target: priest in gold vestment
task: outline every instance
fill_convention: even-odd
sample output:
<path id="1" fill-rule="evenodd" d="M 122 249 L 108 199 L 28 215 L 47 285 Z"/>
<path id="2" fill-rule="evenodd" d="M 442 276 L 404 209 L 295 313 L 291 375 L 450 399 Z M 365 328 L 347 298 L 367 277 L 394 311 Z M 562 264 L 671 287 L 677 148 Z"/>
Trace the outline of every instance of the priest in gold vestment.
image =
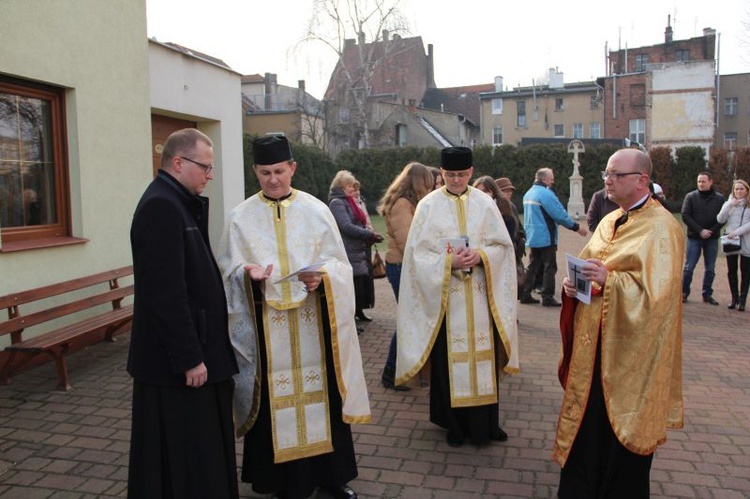
<path id="1" fill-rule="evenodd" d="M 405 245 L 398 306 L 396 384 L 403 384 L 416 375 L 430 359 L 430 421 L 448 430 L 446 438 L 449 445 L 459 447 L 467 439 L 474 444 L 508 440 L 499 423 L 500 378 L 505 373 L 516 373 L 519 369 L 516 311 L 517 287 L 513 244 L 497 207 L 489 196 L 468 185 L 473 171 L 471 150 L 464 147 L 450 147 L 441 152 L 442 174 L 445 179 L 445 186 L 429 194 L 418 203 Z"/>
<path id="2" fill-rule="evenodd" d="M 652 167 L 649 155 L 636 149 L 623 149 L 611 155 L 603 176 L 608 197 L 621 207 L 603 219 L 579 257 L 589 262 L 581 267 L 575 282 L 566 277 L 563 284 L 563 308 L 560 322 L 563 339 L 563 355 L 559 368 L 560 380 L 565 390 L 559 417 L 553 457 L 562 467 L 558 497 L 562 499 L 613 498 L 648 498 L 651 465 L 655 448 L 666 441 L 666 428 L 681 428 L 683 423 L 681 344 L 681 273 L 685 244 L 682 228 L 673 215 L 650 195 L 649 183 Z M 592 293 L 590 305 L 579 302 L 575 297 L 582 280 L 591 282 Z"/>
<path id="3" fill-rule="evenodd" d="M 354 296 L 352 272 L 336 223 L 328 207 L 309 194 L 293 189 L 290 184 L 296 167 L 286 138 L 273 136 L 254 140 L 254 171 L 263 190 L 239 205 L 230 213 L 219 250 L 219 262 L 224 276 L 229 312 L 229 330 L 240 368 L 235 380 L 234 415 L 237 435 L 245 438 L 241 480 L 252 483 L 253 491 L 288 498 L 307 498 L 319 487 L 337 499 L 354 499 L 358 494 L 346 484 L 358 475 L 350 424 L 368 422 L 371 417 L 354 317 Z"/>

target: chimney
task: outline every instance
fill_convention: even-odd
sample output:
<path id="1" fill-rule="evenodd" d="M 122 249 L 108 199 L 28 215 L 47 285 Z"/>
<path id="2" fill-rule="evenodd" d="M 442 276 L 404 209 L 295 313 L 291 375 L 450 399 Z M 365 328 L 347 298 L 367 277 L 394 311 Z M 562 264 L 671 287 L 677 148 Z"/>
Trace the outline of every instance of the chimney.
<path id="1" fill-rule="evenodd" d="M 265 101 L 264 110 L 269 111 L 273 110 L 273 97 L 276 93 L 277 79 L 277 75 L 272 73 L 265 73 L 264 78 L 264 87 Z"/>
<path id="2" fill-rule="evenodd" d="M 305 95 L 306 91 L 305 88 L 305 80 L 298 80 L 298 102 L 303 102 L 305 99 Z"/>
<path id="3" fill-rule="evenodd" d="M 382 32 L 382 40 L 383 42 L 387 42 L 389 38 L 389 33 L 387 29 L 383 29 Z"/>
<path id="4" fill-rule="evenodd" d="M 357 40 L 353 39 L 345 39 L 344 42 L 344 48 L 348 47 L 355 44 Z"/>
<path id="5" fill-rule="evenodd" d="M 671 26 L 671 15 L 668 15 L 668 24 L 665 30 L 665 43 L 667 44 L 672 43 L 673 39 L 673 29 Z"/>
<path id="6" fill-rule="evenodd" d="M 360 31 L 358 35 L 358 41 L 359 45 L 364 45 L 365 43 L 365 33 L 362 31 Z"/>
<path id="7" fill-rule="evenodd" d="M 494 80 L 495 88 L 495 92 L 502 92 L 503 90 L 503 77 L 501 76 L 496 76 Z"/>
<path id="8" fill-rule="evenodd" d="M 427 80 L 426 82 L 427 88 L 436 88 L 436 85 L 434 77 L 434 60 L 433 45 L 428 43 L 428 48 L 426 70 L 427 74 L 426 76 Z"/>
<path id="9" fill-rule="evenodd" d="M 564 88 L 564 82 L 563 73 L 558 70 L 558 68 L 549 68 L 548 72 L 549 78 L 549 89 L 559 89 Z"/>

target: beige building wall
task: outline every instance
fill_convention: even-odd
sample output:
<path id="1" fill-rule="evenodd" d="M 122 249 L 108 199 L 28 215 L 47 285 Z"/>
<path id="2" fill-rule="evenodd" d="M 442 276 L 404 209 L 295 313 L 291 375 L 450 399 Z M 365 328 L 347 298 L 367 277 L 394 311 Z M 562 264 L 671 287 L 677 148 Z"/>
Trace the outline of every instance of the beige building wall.
<path id="1" fill-rule="evenodd" d="M 209 136 L 214 144 L 214 179 L 202 194 L 210 198 L 209 235 L 214 251 L 217 249 L 227 214 L 244 199 L 244 177 L 242 127 L 241 74 L 183 53 L 159 42 L 148 40 L 148 60 L 150 68 L 151 113 L 194 121 L 198 123 L 198 128 Z M 138 166 L 142 191 L 151 179 L 151 161 Z"/>
<path id="2" fill-rule="evenodd" d="M 536 93 L 525 92 L 520 95 L 514 95 L 513 92 L 504 93 L 502 99 L 502 114 L 493 114 L 492 98 L 483 98 L 481 102 L 482 144 L 493 145 L 493 130 L 497 127 L 502 127 L 503 135 L 502 144 L 519 145 L 522 138 L 574 138 L 574 124 L 582 124 L 583 138 L 591 138 L 591 123 L 599 123 L 600 137 L 603 137 L 603 111 L 601 105 L 592 106 L 592 97 L 596 97 L 596 91 L 569 92 L 544 90 Z M 526 126 L 518 126 L 518 103 L 521 101 L 525 102 L 526 118 Z M 555 124 L 563 125 L 563 134 L 559 136 L 555 135 Z M 557 99 L 562 99 L 562 108 L 558 110 Z"/>
<path id="3" fill-rule="evenodd" d="M 295 112 L 289 112 L 287 113 L 255 113 L 243 115 L 244 129 L 245 133 L 252 135 L 262 136 L 273 133 L 281 133 L 288 137 L 292 141 L 300 141 L 300 114 Z"/>
<path id="4" fill-rule="evenodd" d="M 18 79 L 41 82 L 66 89 L 65 99 L 72 228 L 73 236 L 88 239 L 87 243 L 0 254 L 0 295 L 85 275 L 131 263 L 129 232 L 133 211 L 146 182 L 151 178 L 150 131 L 146 15 L 145 0 L 83 0 L 69 1 L 45 0 L 1 0 L 0 5 L 0 72 Z"/>
<path id="5" fill-rule="evenodd" d="M 718 110 L 717 114 L 718 122 L 715 145 L 722 148 L 726 148 L 725 139 L 725 133 L 737 133 L 737 146 L 747 147 L 750 143 L 750 73 L 729 75 L 721 75 L 719 93 L 717 103 Z M 736 99 L 736 109 L 726 107 L 726 99 Z"/>
<path id="6" fill-rule="evenodd" d="M 686 63 L 668 63 L 648 66 L 652 76 L 650 80 L 651 89 L 647 87 L 647 95 L 651 94 L 651 104 L 647 121 L 647 135 L 651 147 L 666 145 L 676 148 L 687 146 L 702 146 L 707 152 L 713 143 L 715 111 L 714 102 L 715 84 L 713 61 L 698 61 Z"/>

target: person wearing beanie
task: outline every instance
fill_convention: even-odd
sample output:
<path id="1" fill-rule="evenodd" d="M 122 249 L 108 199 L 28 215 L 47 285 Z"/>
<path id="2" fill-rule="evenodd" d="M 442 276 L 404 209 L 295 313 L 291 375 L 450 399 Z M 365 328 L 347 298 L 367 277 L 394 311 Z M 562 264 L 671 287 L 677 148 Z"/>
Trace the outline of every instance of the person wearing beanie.
<path id="1" fill-rule="evenodd" d="M 396 385 L 403 385 L 418 374 L 430 360 L 430 421 L 447 430 L 446 439 L 450 446 L 458 447 L 468 441 L 475 445 L 507 440 L 508 436 L 499 425 L 500 381 L 501 373 L 518 373 L 519 359 L 516 317 L 516 277 L 513 245 L 499 211 L 491 198 L 479 190 L 469 186 L 473 171 L 472 151 L 465 147 L 452 147 L 441 150 L 441 172 L 446 185 L 425 196 L 417 205 L 409 231 L 403 256 L 398 299 Z"/>
<path id="2" fill-rule="evenodd" d="M 371 416 L 355 321 L 353 274 L 337 224 L 327 205 L 309 194 L 292 188 L 291 183 L 297 166 L 285 137 L 271 136 L 253 141 L 254 171 L 262 190 L 240 204 L 230 213 L 220 245 L 219 258 L 228 299 L 230 335 L 239 361 L 240 373 L 235 379 L 234 416 L 237 437 L 245 437 L 241 480 L 252 484 L 253 492 L 284 498 L 307 498 L 318 488 L 337 499 L 354 499 L 358 495 L 348 484 L 358 473 L 350 424 L 370 422 Z"/>

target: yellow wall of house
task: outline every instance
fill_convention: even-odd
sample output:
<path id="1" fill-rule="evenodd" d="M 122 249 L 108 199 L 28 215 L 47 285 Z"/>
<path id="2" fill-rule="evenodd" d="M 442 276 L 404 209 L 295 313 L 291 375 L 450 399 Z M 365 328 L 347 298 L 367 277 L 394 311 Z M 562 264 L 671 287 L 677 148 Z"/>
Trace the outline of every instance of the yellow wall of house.
<path id="1" fill-rule="evenodd" d="M 65 88 L 68 161 L 70 170 L 70 193 L 73 236 L 89 239 L 86 244 L 6 253 L 0 252 L 0 295 L 64 280 L 131 263 L 129 231 L 133 211 L 143 190 L 151 179 L 149 84 L 145 0 L 82 0 L 70 1 L 48 0 L 1 0 L 0 73 L 17 78 Z"/>

